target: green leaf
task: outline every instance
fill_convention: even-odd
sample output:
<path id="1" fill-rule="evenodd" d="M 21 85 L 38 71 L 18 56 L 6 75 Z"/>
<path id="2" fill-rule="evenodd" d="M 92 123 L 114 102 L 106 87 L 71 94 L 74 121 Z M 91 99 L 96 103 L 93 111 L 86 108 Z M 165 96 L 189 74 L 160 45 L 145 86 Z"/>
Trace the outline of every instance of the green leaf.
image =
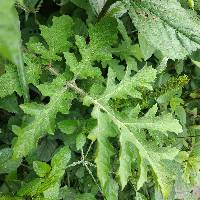
<path id="1" fill-rule="evenodd" d="M 71 153 L 68 147 L 65 146 L 65 147 L 60 148 L 58 152 L 53 156 L 51 163 L 52 170 L 50 174 L 50 176 L 54 174 L 55 175 L 57 175 L 57 172 L 61 171 L 64 172 L 67 165 L 71 157 Z"/>
<path id="2" fill-rule="evenodd" d="M 70 43 L 69 39 L 72 35 L 74 32 L 73 28 L 74 24 L 72 19 L 71 17 L 66 15 L 63 15 L 59 17 L 53 17 L 53 22 L 52 26 L 48 27 L 43 25 L 40 25 L 41 35 L 45 40 L 47 44 L 48 47 L 46 49 L 46 45 L 44 45 L 40 42 L 32 40 L 31 39 L 27 45 L 28 49 L 36 54 L 40 54 L 41 58 L 47 61 L 46 65 L 52 62 L 53 61 L 57 61 L 61 60 L 60 54 L 66 51 L 68 51 L 71 46 L 71 41 Z"/>
<path id="3" fill-rule="evenodd" d="M 60 121 L 58 124 L 58 128 L 64 133 L 67 134 L 73 134 L 77 128 L 78 124 L 78 121 L 74 120 L 62 120 L 64 121 Z"/>
<path id="4" fill-rule="evenodd" d="M 53 53 L 51 54 L 61 53 L 68 50 L 70 46 L 70 42 L 66 40 L 68 40 L 71 35 L 72 37 L 73 31 L 73 21 L 71 17 L 70 16 L 62 15 L 64 16 L 56 17 L 54 15 L 52 22 L 53 20 L 53 23 L 51 27 L 47 27 L 42 25 L 40 27 L 42 37 L 44 38 L 48 45 L 50 53 L 51 52 Z"/>
<path id="5" fill-rule="evenodd" d="M 111 161 L 111 157 L 114 156 L 114 151 L 112 146 L 109 141 L 109 137 L 114 137 L 116 134 L 112 125 L 109 119 L 106 114 L 102 113 L 98 107 L 94 109 L 92 114 L 94 118 L 98 120 L 98 122 L 97 126 L 88 137 L 93 141 L 97 139 L 98 142 L 97 153 L 95 160 L 97 167 L 97 175 L 100 181 L 103 192 L 107 200 L 116 200 L 118 197 L 118 185 L 115 180 L 111 177 L 110 172 L 111 170 L 112 172 Z"/>
<path id="6" fill-rule="evenodd" d="M 147 198 L 141 193 L 137 192 L 136 195 L 136 200 L 147 200 Z"/>
<path id="7" fill-rule="evenodd" d="M 94 25 L 90 25 L 89 29 L 90 43 L 89 45 L 91 50 L 91 55 L 93 60 L 108 60 L 112 59 L 112 55 L 110 51 L 111 51 L 111 47 L 117 40 L 117 22 L 115 18 L 111 17 L 103 17 L 98 23 Z"/>
<path id="8" fill-rule="evenodd" d="M 200 142 L 198 142 L 191 148 L 193 149 L 189 152 L 188 157 L 185 161 L 184 172 L 183 177 L 186 183 L 191 183 L 189 182 L 193 183 L 192 180 L 192 179 L 196 179 L 194 178 L 199 176 L 196 175 L 198 175 L 200 168 Z"/>
<path id="9" fill-rule="evenodd" d="M 48 162 L 51 158 L 53 154 L 54 153 L 57 146 L 57 142 L 49 137 L 44 137 L 46 138 L 43 138 L 41 142 L 38 146 L 37 153 L 38 158 L 43 161 Z"/>
<path id="10" fill-rule="evenodd" d="M 13 154 L 14 158 L 21 158 L 27 155 L 36 148 L 38 140 L 42 137 L 48 133 L 50 134 L 54 134 L 55 124 L 55 119 L 58 112 L 67 113 L 70 107 L 73 96 L 71 93 L 67 92 L 65 86 L 64 88 L 65 83 L 65 79 L 61 76 L 55 79 L 52 83 L 48 83 L 44 84 L 38 86 L 43 95 L 50 96 L 50 102 L 46 105 L 39 104 L 35 103 L 32 103 L 21 105 L 21 107 L 24 111 L 26 113 L 33 116 L 35 118 L 27 126 L 13 130 L 18 137 L 13 147 Z"/>
<path id="11" fill-rule="evenodd" d="M 76 146 L 77 150 L 81 150 L 85 144 L 86 142 L 86 137 L 83 133 L 79 133 L 76 138 Z"/>
<path id="12" fill-rule="evenodd" d="M 178 153 L 178 150 L 174 148 L 160 148 L 156 147 L 156 144 L 145 141 L 145 139 L 140 136 L 142 132 L 136 130 L 136 129 L 132 132 L 124 126 L 121 133 L 121 134 L 125 135 L 123 136 L 128 142 L 132 142 L 138 150 L 140 156 L 145 162 L 141 163 L 143 164 L 142 168 L 146 168 L 149 164 L 152 168 L 154 173 L 163 194 L 164 198 L 167 198 L 172 188 L 173 182 L 175 178 L 174 169 L 174 167 L 171 162 L 168 161 L 173 160 Z M 140 174 L 143 178 L 143 170 Z M 122 164 L 124 163 L 120 163 L 120 165 Z"/>
<path id="13" fill-rule="evenodd" d="M 129 8 L 129 13 L 131 18 L 139 32 L 141 36 L 143 36 L 149 44 L 151 46 L 161 51 L 163 55 L 172 59 L 181 59 L 192 53 L 194 51 L 200 48 L 200 26 L 197 20 L 193 15 L 183 8 L 181 6 L 179 2 L 175 0 L 167 0 L 169 1 L 161 0 L 146 0 L 142 1 L 138 0 L 133 2 Z"/>
<path id="14" fill-rule="evenodd" d="M 48 174 L 50 172 L 51 168 L 49 165 L 44 162 L 38 161 L 34 161 L 33 164 L 33 168 L 36 173 L 39 177 L 45 177 L 47 173 Z"/>
<path id="15" fill-rule="evenodd" d="M 107 1 L 108 0 L 89 0 L 90 3 L 93 8 L 97 14 L 101 14 L 100 13 Z"/>
<path id="16" fill-rule="evenodd" d="M 67 148 L 66 146 L 61 148 L 56 152 L 51 161 L 51 167 L 47 164 L 43 162 L 36 161 L 33 165 L 34 165 L 34 169 L 38 175 L 42 176 L 47 175 L 45 178 L 38 178 L 34 179 L 27 183 L 19 190 L 18 195 L 21 196 L 35 196 L 43 193 L 44 197 L 47 199 L 51 199 L 53 200 L 58 199 L 60 187 L 60 183 L 63 176 L 68 163 L 71 157 L 71 153 L 68 147 Z"/>
<path id="17" fill-rule="evenodd" d="M 0 99 L 0 108 L 1 108 L 8 111 L 9 112 L 14 113 L 18 113 L 20 109 L 19 108 L 16 95 L 14 94 L 9 96 L 8 96 L 4 98 Z"/>
<path id="18" fill-rule="evenodd" d="M 107 87 L 105 92 L 104 93 L 101 98 L 105 101 L 107 101 L 111 98 L 126 98 L 127 96 L 128 95 L 133 97 L 134 98 L 142 98 L 141 89 L 142 88 L 146 89 L 151 90 L 153 89 L 151 85 L 151 83 L 155 80 L 156 76 L 156 70 L 151 67 L 144 66 L 137 74 L 136 73 L 133 77 L 131 76 L 132 70 L 130 67 L 127 67 L 126 73 L 124 77 L 119 84 L 115 83 L 116 74 L 114 72 L 110 67 L 109 70 L 107 83 L 109 87 Z"/>
<path id="19" fill-rule="evenodd" d="M 16 196 L 4 195 L 0 194 L 0 199 L 3 200 L 23 200 L 23 198 L 17 197 Z"/>
<path id="20" fill-rule="evenodd" d="M 20 189 L 17 194 L 19 196 L 33 196 L 37 194 L 38 194 L 38 192 L 41 187 L 42 183 L 45 180 L 42 178 L 38 178 L 31 180 L 29 183 L 25 183 Z"/>
<path id="21" fill-rule="evenodd" d="M 95 196 L 91 193 L 83 193 L 85 194 L 76 195 L 78 196 L 74 199 L 77 200 L 87 200 L 85 199 L 90 200 L 96 200 Z"/>
<path id="22" fill-rule="evenodd" d="M 173 132 L 177 134 L 181 132 L 182 132 L 182 128 L 178 120 L 173 118 L 172 114 L 165 114 L 157 116 L 155 116 L 158 110 L 157 105 L 154 105 L 147 113 L 144 117 L 142 117 L 139 119 L 133 119 L 129 122 L 123 122 L 127 125 L 134 128 L 143 129 L 154 130 L 159 131 L 164 133 L 167 131 Z"/>
<path id="23" fill-rule="evenodd" d="M 121 164 L 120 165 L 118 173 L 120 178 L 120 182 L 122 186 L 122 190 L 125 187 L 128 181 L 129 176 L 131 176 L 131 165 L 133 164 L 134 156 L 134 149 L 133 145 L 129 142 L 128 143 L 124 137 L 123 139 L 124 135 L 122 133 L 120 136 L 120 140 L 121 146 L 119 160 Z"/>
<path id="24" fill-rule="evenodd" d="M 86 39 L 81 36 L 77 36 L 75 37 L 76 41 L 76 45 L 77 45 L 82 58 L 79 62 L 76 57 L 73 53 L 66 52 L 64 53 L 66 61 L 66 64 L 70 66 L 70 70 L 73 72 L 76 77 L 81 79 L 85 79 L 88 77 L 94 78 L 98 78 L 101 77 L 101 72 L 99 68 L 93 66 L 95 60 L 96 61 L 107 61 L 112 59 L 111 46 L 116 41 L 117 37 L 117 24 L 115 19 L 110 17 L 106 17 L 102 19 L 98 22 L 98 23 L 89 27 L 89 33 L 90 41 L 89 45 L 87 45 L 85 40 Z"/>
<path id="25" fill-rule="evenodd" d="M 21 161 L 19 160 L 12 160 L 12 149 L 8 148 L 5 148 L 0 150 L 0 173 L 9 173 L 14 171 L 18 169 L 16 168 L 20 165 Z"/>
<path id="26" fill-rule="evenodd" d="M 142 53 L 145 61 L 150 58 L 155 51 L 155 48 L 150 44 L 149 44 L 143 35 L 139 33 L 138 36 L 139 43 L 141 48 Z"/>
<path id="27" fill-rule="evenodd" d="M 175 177 L 174 165 L 172 161 L 178 153 L 178 149 L 170 147 L 158 147 L 155 142 L 146 141 L 144 129 L 149 131 L 154 130 L 166 134 L 167 131 L 178 133 L 182 132 L 182 128 L 177 119 L 174 119 L 171 114 L 164 114 L 156 116 L 158 108 L 156 104 L 142 117 L 138 117 L 140 110 L 139 105 L 130 113 L 125 116 L 112 110 L 107 104 L 110 98 L 120 97 L 122 98 L 128 94 L 137 99 L 140 93 L 137 88 L 137 86 L 143 87 L 151 90 L 152 88 L 151 83 L 155 80 L 156 74 L 156 70 L 150 67 L 145 67 L 133 76 L 130 76 L 132 70 L 128 69 L 123 79 L 117 85 L 115 82 L 115 77 L 116 77 L 111 69 L 109 69 L 106 91 L 97 99 L 93 99 L 91 96 L 85 97 L 95 105 L 93 112 L 93 117 L 99 122 L 95 130 L 94 128 L 96 134 L 89 134 L 89 139 L 93 140 L 97 139 L 99 148 L 98 146 L 96 161 L 97 165 L 97 174 L 100 180 L 103 189 L 105 187 L 105 183 L 109 177 L 108 169 L 113 150 L 107 138 L 110 137 L 115 137 L 118 132 L 120 135 L 120 144 L 121 148 L 119 174 L 122 187 L 123 189 L 127 183 L 128 178 L 131 174 L 131 160 L 133 160 L 133 152 L 127 144 L 132 144 L 138 153 L 138 157 L 140 161 L 140 175 L 137 186 L 139 189 L 147 179 L 147 170 L 149 165 L 154 173 L 158 184 L 163 194 L 164 198 L 167 198 L 172 188 Z M 112 123 L 115 124 L 115 129 L 111 131 Z M 102 190 L 106 194 L 107 190 Z M 106 164 L 102 165 L 106 160 Z"/>
<path id="28" fill-rule="evenodd" d="M 0 13 L 1 19 L 2 19 L 0 23 L 1 27 L 0 36 L 0 50 L 1 54 L 11 61 L 15 64 L 18 65 L 19 60 L 19 57 L 18 57 L 21 52 L 20 47 L 20 42 L 21 38 L 19 26 L 19 21 L 16 10 L 15 11 L 14 4 L 15 2 L 12 0 L 2 0 L 0 3 L 1 10 Z"/>
<path id="29" fill-rule="evenodd" d="M 22 93 L 18 78 L 17 69 L 15 66 L 11 65 L 6 65 L 5 67 L 6 73 L 1 76 L 0 77 L 0 98 L 2 98 L 12 94 L 13 92 L 17 92 L 20 96 Z"/>
<path id="30" fill-rule="evenodd" d="M 39 80 L 42 73 L 41 60 L 37 58 L 39 57 L 37 56 L 36 56 L 30 53 L 24 53 L 24 61 L 26 65 L 25 71 L 26 75 L 26 78 L 28 83 L 33 83 L 31 84 L 37 85 L 39 84 Z"/>
<path id="31" fill-rule="evenodd" d="M 0 30 L 0 53 L 14 64 L 17 66 L 17 74 L 16 78 L 18 77 L 20 84 L 25 100 L 26 101 L 29 99 L 28 88 L 25 76 L 24 64 L 23 61 L 21 47 L 21 39 L 20 26 L 18 16 L 14 5 L 15 1 L 11 0 L 2 0 L 0 3 L 1 10 L 0 11 L 0 19 L 1 17 L 0 25 L 1 29 Z"/>
<path id="32" fill-rule="evenodd" d="M 44 188 L 46 185 L 47 189 L 43 192 L 45 198 L 55 200 L 53 199 L 58 199 L 60 187 L 60 182 L 65 172 L 65 170 L 69 161 L 71 157 L 71 153 L 68 147 L 65 146 L 65 147 L 60 148 L 57 153 L 53 156 L 51 163 L 52 170 L 51 171 L 48 178 L 47 178 L 45 183 L 42 184 L 45 186 L 41 186 Z M 54 181 L 51 183 L 52 179 Z M 49 181 L 50 179 L 50 183 Z"/>

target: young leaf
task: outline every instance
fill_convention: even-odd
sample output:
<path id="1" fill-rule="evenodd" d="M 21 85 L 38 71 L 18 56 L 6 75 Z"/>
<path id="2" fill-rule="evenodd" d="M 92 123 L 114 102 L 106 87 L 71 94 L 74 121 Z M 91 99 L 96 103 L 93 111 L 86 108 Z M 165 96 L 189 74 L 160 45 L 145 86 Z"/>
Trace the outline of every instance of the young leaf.
<path id="1" fill-rule="evenodd" d="M 38 161 L 34 161 L 33 164 L 33 168 L 36 173 L 39 177 L 43 177 L 50 172 L 51 168 L 49 165 L 44 162 Z"/>

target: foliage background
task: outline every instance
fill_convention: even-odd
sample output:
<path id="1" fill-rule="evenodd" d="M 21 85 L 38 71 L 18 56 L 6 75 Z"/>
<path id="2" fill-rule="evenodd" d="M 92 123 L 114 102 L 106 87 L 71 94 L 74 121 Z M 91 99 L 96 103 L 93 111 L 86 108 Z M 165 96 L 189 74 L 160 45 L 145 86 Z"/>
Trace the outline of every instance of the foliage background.
<path id="1" fill-rule="evenodd" d="M 0 141 L 0 199 L 5 200 L 17 199 L 54 200 L 58 199 L 83 200 L 103 199 L 112 200 L 118 199 L 122 200 L 131 199 L 143 200 L 148 199 L 176 199 L 193 200 L 200 198 L 200 171 L 199 110 L 200 58 L 199 54 L 200 44 L 199 1 L 188 0 L 125 0 L 121 1 L 109 0 L 26 0 L 22 1 L 0 0 Z"/>

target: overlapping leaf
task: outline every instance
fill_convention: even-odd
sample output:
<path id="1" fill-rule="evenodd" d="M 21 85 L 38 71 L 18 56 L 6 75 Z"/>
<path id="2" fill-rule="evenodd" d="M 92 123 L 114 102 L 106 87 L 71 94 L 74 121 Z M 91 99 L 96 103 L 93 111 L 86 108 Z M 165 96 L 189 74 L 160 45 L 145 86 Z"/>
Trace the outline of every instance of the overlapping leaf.
<path id="1" fill-rule="evenodd" d="M 111 124 L 110 120 L 106 114 L 102 113 L 99 109 L 100 108 L 94 108 L 93 113 L 93 117 L 97 119 L 98 120 L 98 124 L 97 126 L 92 132 L 89 136 L 90 139 L 94 141 L 97 139 L 98 143 L 98 146 L 97 153 L 95 161 L 97 165 L 97 174 L 99 178 L 104 194 L 108 200 L 112 200 L 117 199 L 118 193 L 118 185 L 114 179 L 112 177 L 110 172 L 112 171 L 111 158 L 114 154 L 114 150 L 112 146 L 109 141 L 109 137 L 114 137 L 116 134 L 114 129 Z"/>
<path id="2" fill-rule="evenodd" d="M 107 136 L 112 137 L 118 132 L 120 133 L 120 140 L 121 148 L 119 173 L 120 179 L 123 189 L 127 183 L 128 178 L 131 174 L 131 160 L 133 159 L 134 149 L 128 145 L 132 144 L 136 151 L 140 160 L 140 176 L 138 182 L 138 189 L 146 182 L 147 176 L 148 166 L 150 166 L 155 174 L 156 179 L 160 187 L 164 197 L 167 198 L 172 188 L 174 178 L 174 167 L 171 162 L 178 153 L 178 149 L 168 147 L 164 148 L 160 148 L 153 142 L 147 142 L 144 130 L 155 130 L 159 132 L 165 133 L 168 131 L 178 133 L 182 132 L 182 128 L 177 119 L 174 119 L 171 114 L 164 114 L 156 117 L 157 111 L 157 106 L 154 106 L 144 117 L 138 117 L 140 110 L 139 108 L 135 108 L 133 112 L 127 116 L 123 116 L 119 113 L 115 113 L 112 109 L 107 106 L 107 102 L 110 98 L 121 97 L 128 94 L 134 97 L 139 97 L 139 92 L 136 86 L 143 87 L 151 90 L 151 84 L 154 80 L 156 76 L 156 70 L 145 67 L 131 78 L 129 68 L 126 74 L 119 84 L 115 84 L 115 77 L 111 69 L 108 76 L 107 87 L 104 94 L 99 99 L 95 100 L 90 97 L 89 98 L 95 105 L 94 111 L 96 114 L 94 115 L 98 122 L 97 130 L 101 133 L 99 137 L 96 137 L 99 146 L 98 150 L 103 156 L 102 152 L 106 152 L 110 159 L 111 154 L 109 154 L 110 144 L 106 140 Z M 98 176 L 100 181 L 102 177 L 108 177 L 108 173 L 104 174 L 105 170 L 101 171 L 103 160 L 105 163 L 105 156 L 104 157 L 97 156 L 98 160 L 97 164 Z M 104 125 L 111 119 L 110 128 L 112 123 L 119 129 L 111 134 L 108 128 Z M 109 169 L 109 159 L 104 165 Z M 112 187 L 111 183 L 107 182 L 107 188 Z M 105 183 L 101 181 L 102 186 L 105 189 Z M 125 91 L 127 87 L 129 91 Z M 171 128 L 171 124 L 173 124 L 173 128 Z M 147 73 L 149 69 L 151 72 Z M 103 135 L 106 134 L 110 133 L 109 135 Z M 115 200 L 116 198 L 110 198 Z M 100 129 L 99 127 L 104 127 Z"/>
<path id="3" fill-rule="evenodd" d="M 18 136 L 16 141 L 13 147 L 14 154 L 14 158 L 20 158 L 27 155 L 29 153 L 35 148 L 39 139 L 47 133 L 52 134 L 54 133 L 55 125 L 55 120 L 57 112 L 67 113 L 71 105 L 72 95 L 66 91 L 64 87 L 65 83 L 65 79 L 61 76 L 52 81 L 54 82 L 40 85 L 38 87 L 44 96 L 50 96 L 50 102 L 46 105 L 39 104 L 33 103 L 25 104 L 21 106 L 25 113 L 33 116 L 35 118 L 28 125 L 22 128 L 14 127 L 14 133 Z"/>
<path id="4" fill-rule="evenodd" d="M 19 190 L 18 195 L 19 196 L 34 196 L 39 197 L 42 193 L 44 199 L 52 200 L 59 199 L 60 182 L 63 176 L 68 163 L 71 157 L 71 153 L 68 147 L 63 147 L 58 150 L 58 151 L 53 157 L 51 163 L 51 167 L 46 163 L 44 163 L 37 161 L 34 162 L 34 169 L 36 173 L 40 176 L 42 175 L 42 178 L 36 178 L 33 180 L 27 183 Z"/>

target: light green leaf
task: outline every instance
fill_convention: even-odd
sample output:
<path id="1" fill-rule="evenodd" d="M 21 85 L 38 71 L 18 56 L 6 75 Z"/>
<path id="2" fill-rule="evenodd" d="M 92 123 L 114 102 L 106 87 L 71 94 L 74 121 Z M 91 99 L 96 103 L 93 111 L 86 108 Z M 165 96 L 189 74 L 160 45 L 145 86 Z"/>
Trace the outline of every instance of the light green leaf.
<path id="1" fill-rule="evenodd" d="M 1 29 L 0 30 L 0 53 L 14 64 L 17 66 L 17 76 L 14 78 L 17 79 L 17 77 L 26 102 L 29 99 L 28 88 L 25 75 L 24 65 L 22 56 L 21 45 L 21 39 L 20 26 L 18 17 L 17 12 L 14 5 L 16 1 L 12 0 L 1 0 L 0 3 L 0 9 L 1 7 L 0 14 L 0 19 L 1 17 L 0 25 Z"/>
<path id="2" fill-rule="evenodd" d="M 39 177 L 43 177 L 50 172 L 51 168 L 49 165 L 44 162 L 38 161 L 34 161 L 33 164 L 33 168 L 36 173 Z"/>
<path id="3" fill-rule="evenodd" d="M 144 158 L 140 156 L 139 159 L 139 170 L 140 170 L 139 174 L 139 178 L 137 182 L 137 190 L 139 190 L 144 184 L 147 180 L 147 174 L 148 170 L 147 166 L 145 162 L 147 162 L 143 159 Z"/>
<path id="4" fill-rule="evenodd" d="M 146 179 L 144 175 L 147 167 L 149 165 L 151 166 L 163 194 L 164 198 L 167 198 L 172 188 L 173 182 L 175 178 L 174 166 L 171 164 L 173 163 L 168 161 L 174 160 L 175 156 L 179 153 L 177 149 L 168 147 L 164 148 L 157 148 L 156 144 L 145 141 L 145 139 L 141 136 L 142 132 L 135 129 L 134 131 L 130 131 L 126 126 L 122 125 L 121 134 L 124 134 L 124 138 L 126 138 L 126 141 L 132 142 L 138 150 L 140 157 L 145 161 L 141 163 L 145 166 L 142 166 L 140 175 L 142 178 L 140 177 L 140 183 L 138 183 L 138 189 L 145 180 Z M 120 165 L 122 164 L 124 163 L 120 163 Z"/>
<path id="5" fill-rule="evenodd" d="M 65 52 L 64 55 L 66 60 L 66 64 L 70 66 L 70 70 L 73 72 L 76 77 L 82 79 L 86 79 L 87 77 L 96 78 L 101 78 L 101 73 L 100 69 L 94 66 L 93 67 L 94 61 L 107 61 L 112 59 L 111 49 L 111 45 L 113 45 L 117 39 L 117 24 L 115 19 L 111 17 L 104 17 L 104 18 L 100 20 L 97 24 L 94 25 L 90 25 L 89 30 L 90 43 L 86 44 L 85 38 L 81 36 L 77 36 L 75 37 L 76 41 L 76 45 L 77 45 L 82 58 L 79 62 L 76 57 L 73 53 Z"/>
<path id="6" fill-rule="evenodd" d="M 122 138 L 125 136 L 122 134 L 120 134 L 120 139 L 121 147 L 119 159 L 120 163 L 119 171 L 118 172 L 120 179 L 121 185 L 123 190 L 128 181 L 129 176 L 131 176 L 131 165 L 133 164 L 134 158 L 134 149 L 133 145 L 129 142 L 126 141 L 126 138 Z"/>
<path id="7" fill-rule="evenodd" d="M 163 55 L 172 59 L 181 59 L 192 53 L 194 51 L 200 48 L 200 27 L 199 23 L 195 17 L 181 6 L 177 0 L 145 0 L 143 1 L 133 1 L 129 9 L 129 13 L 131 18 L 139 32 L 146 40 L 149 44 L 151 46 L 161 51 Z"/>
<path id="8" fill-rule="evenodd" d="M 49 51 L 53 52 L 52 53 L 52 54 L 61 53 L 68 50 L 70 46 L 70 42 L 66 40 L 70 39 L 69 38 L 73 33 L 73 21 L 71 17 L 70 16 L 62 15 L 64 16 L 56 17 L 54 15 L 52 22 L 53 20 L 53 23 L 51 27 L 47 27 L 42 25 L 40 26 L 41 34 L 47 43 L 49 47 Z"/>
<path id="9" fill-rule="evenodd" d="M 83 133 L 79 133 L 76 138 L 76 146 L 77 150 L 81 150 L 85 144 L 86 142 L 86 137 Z"/>
<path id="10" fill-rule="evenodd" d="M 98 143 L 96 159 L 95 160 L 97 167 L 97 175 L 100 181 L 103 192 L 107 200 L 116 200 L 118 197 L 118 185 L 115 181 L 111 176 L 110 171 L 112 171 L 111 158 L 114 154 L 114 151 L 112 146 L 109 141 L 109 137 L 114 137 L 116 134 L 112 125 L 107 115 L 101 112 L 99 108 L 95 108 L 92 114 L 94 118 L 98 120 L 98 122 L 97 126 L 91 133 L 88 137 L 92 140 L 96 140 L 97 138 Z"/>
<path id="11" fill-rule="evenodd" d="M 92 7 L 95 11 L 97 14 L 101 14 L 100 13 L 107 1 L 108 0 L 89 0 L 90 3 Z"/>
<path id="12" fill-rule="evenodd" d="M 133 145 L 134 149 L 138 152 L 140 175 L 137 186 L 139 190 L 147 179 L 147 173 L 150 166 L 155 176 L 154 176 L 163 194 L 164 198 L 167 198 L 172 188 L 175 177 L 174 167 L 176 167 L 176 163 L 172 162 L 178 153 L 178 149 L 171 147 L 158 147 L 156 142 L 147 141 L 145 134 L 147 129 L 149 131 L 154 130 L 166 134 L 167 131 L 178 133 L 182 132 L 182 128 L 178 121 L 171 116 L 173 115 L 164 113 L 157 116 L 157 105 L 154 105 L 144 116 L 140 117 L 138 116 L 140 112 L 140 107 L 136 106 L 131 113 L 131 110 L 125 115 L 115 112 L 107 105 L 110 98 L 120 97 L 122 98 L 128 94 L 134 97 L 138 97 L 140 93 L 137 89 L 143 87 L 147 89 L 152 89 L 151 83 L 156 79 L 156 70 L 146 66 L 133 76 L 130 76 L 132 70 L 128 69 L 124 77 L 119 84 L 114 83 L 116 77 L 112 69 L 109 69 L 107 84 L 105 91 L 97 100 L 89 96 L 85 98 L 94 104 L 93 116 L 98 122 L 97 126 L 94 130 L 93 134 L 89 134 L 89 139 L 93 140 L 97 139 L 98 148 L 96 160 L 97 166 L 97 174 L 100 180 L 102 187 L 104 186 L 106 181 L 109 177 L 108 173 L 104 173 L 108 170 L 110 159 L 112 155 L 112 147 L 107 139 L 110 137 L 114 137 L 118 134 L 120 134 L 120 150 L 121 148 L 120 158 L 119 177 L 123 189 L 127 183 L 128 178 L 131 174 L 131 160 L 133 160 L 133 152 L 131 149 L 127 149 L 129 144 Z M 106 192 L 104 189 L 103 191 L 106 196 Z M 114 130 L 110 129 L 115 126 Z M 106 164 L 102 165 L 106 160 Z M 106 169 L 103 169 L 106 165 Z"/>
<path id="13" fill-rule="evenodd" d="M 178 120 L 173 118 L 172 114 L 165 114 L 157 116 L 155 116 L 157 112 L 157 105 L 154 105 L 147 113 L 144 117 L 138 118 L 140 119 L 130 120 L 133 122 L 125 122 L 123 123 L 131 127 L 141 129 L 155 130 L 158 131 L 165 133 L 167 131 L 173 132 L 177 134 L 181 132 L 182 132 L 182 128 Z"/>
<path id="14" fill-rule="evenodd" d="M 200 62 L 198 61 L 192 60 L 193 65 L 194 63 L 199 69 L 200 67 Z"/>
<path id="15" fill-rule="evenodd" d="M 65 79 L 62 77 L 57 77 L 52 83 L 48 83 L 37 86 L 45 96 L 50 96 L 50 102 L 46 105 L 32 103 L 21 105 L 21 107 L 24 111 L 26 113 L 33 116 L 35 118 L 28 125 L 22 128 L 15 129 L 14 131 L 18 137 L 16 142 L 13 147 L 13 154 L 14 158 L 21 158 L 29 154 L 32 150 L 36 148 L 38 140 L 43 136 L 47 134 L 54 134 L 55 124 L 55 119 L 58 112 L 67 113 L 71 105 L 71 101 L 73 97 L 72 93 L 67 92 L 65 86 L 64 88 L 65 83 Z"/>
<path id="16" fill-rule="evenodd" d="M 192 182 L 192 178 L 194 178 L 195 180 L 195 178 L 199 172 L 200 168 L 200 142 L 197 142 L 192 148 L 192 150 L 190 152 L 188 157 L 185 161 L 184 172 L 183 177 L 186 183 L 190 183 L 190 182 L 194 184 L 194 182 Z"/>
<path id="17" fill-rule="evenodd" d="M 73 134 L 77 128 L 78 124 L 78 121 L 74 120 L 62 120 L 64 121 L 60 121 L 58 124 L 58 128 L 64 133 L 67 134 Z"/>
<path id="18" fill-rule="evenodd" d="M 150 58 L 155 51 L 155 49 L 152 45 L 148 43 L 143 35 L 139 33 L 138 36 L 139 43 L 141 48 L 142 53 L 145 61 Z"/>
<path id="19" fill-rule="evenodd" d="M 17 92 L 20 96 L 22 93 L 20 85 L 18 78 L 17 69 L 15 66 L 11 65 L 6 65 L 5 67 L 6 73 L 1 76 L 0 77 L 0 98 L 2 98 L 12 94 L 13 92 Z"/>
<path id="20" fill-rule="evenodd" d="M 142 98 L 141 89 L 142 88 L 146 89 L 151 90 L 153 89 L 151 85 L 151 83 L 155 80 L 156 76 L 156 70 L 149 66 L 145 66 L 136 74 L 133 76 L 131 76 L 132 70 L 131 68 L 127 67 L 127 69 L 126 73 L 124 77 L 119 84 L 116 85 L 115 81 L 116 75 L 112 69 L 110 67 L 109 70 L 107 84 L 108 86 L 101 98 L 105 101 L 107 101 L 111 98 L 126 98 L 127 96 L 128 95 L 133 97 L 134 98 Z"/>

